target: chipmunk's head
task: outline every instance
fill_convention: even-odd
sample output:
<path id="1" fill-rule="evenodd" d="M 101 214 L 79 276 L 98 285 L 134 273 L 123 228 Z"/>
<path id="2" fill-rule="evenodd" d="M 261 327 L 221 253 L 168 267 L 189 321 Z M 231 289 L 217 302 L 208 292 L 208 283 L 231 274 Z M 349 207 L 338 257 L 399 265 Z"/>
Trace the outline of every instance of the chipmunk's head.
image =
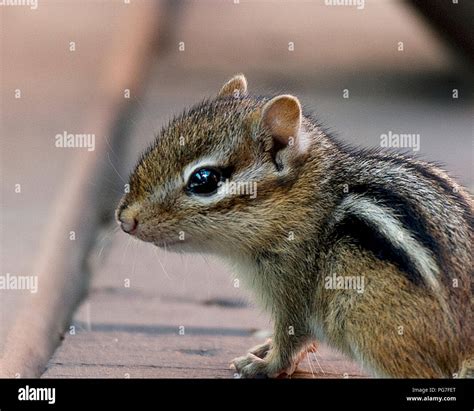
<path id="1" fill-rule="evenodd" d="M 214 252 L 233 250 L 254 249 L 264 241 L 275 242 L 282 235 L 287 236 L 286 225 L 301 200 L 290 193 L 309 151 L 311 135 L 304 126 L 300 103 L 295 97 L 287 95 L 278 96 L 272 99 L 252 98 L 247 95 L 247 81 L 243 75 L 237 75 L 224 85 L 215 99 L 205 101 L 176 117 L 161 132 L 151 147 L 143 154 L 131 176 L 129 191 L 123 198 L 117 210 L 117 218 L 124 231 L 142 240 L 175 250 Z"/>

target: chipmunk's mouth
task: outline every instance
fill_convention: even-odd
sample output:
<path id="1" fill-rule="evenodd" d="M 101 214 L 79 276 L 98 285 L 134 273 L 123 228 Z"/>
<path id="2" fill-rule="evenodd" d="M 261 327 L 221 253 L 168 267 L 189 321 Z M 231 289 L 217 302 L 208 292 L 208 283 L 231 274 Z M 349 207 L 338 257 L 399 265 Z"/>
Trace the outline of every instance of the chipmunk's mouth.
<path id="1" fill-rule="evenodd" d="M 160 248 L 166 249 L 179 248 L 182 246 L 191 244 L 191 239 L 189 235 L 184 235 L 182 231 L 176 232 L 166 232 L 162 229 L 152 229 L 142 222 L 136 223 L 132 226 L 126 226 L 124 229 L 124 223 L 120 220 L 123 231 L 135 238 L 141 241 L 152 244 Z"/>

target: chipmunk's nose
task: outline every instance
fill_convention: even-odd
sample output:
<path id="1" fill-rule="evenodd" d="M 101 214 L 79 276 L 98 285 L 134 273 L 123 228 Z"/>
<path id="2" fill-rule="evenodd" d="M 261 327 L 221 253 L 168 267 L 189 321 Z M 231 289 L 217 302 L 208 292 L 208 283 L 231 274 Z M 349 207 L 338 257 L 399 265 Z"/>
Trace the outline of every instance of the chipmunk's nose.
<path id="1" fill-rule="evenodd" d="M 123 231 L 129 234 L 134 234 L 136 231 L 138 226 L 138 222 L 136 218 L 127 216 L 122 212 L 121 212 L 118 219 L 120 223 L 121 227 Z"/>

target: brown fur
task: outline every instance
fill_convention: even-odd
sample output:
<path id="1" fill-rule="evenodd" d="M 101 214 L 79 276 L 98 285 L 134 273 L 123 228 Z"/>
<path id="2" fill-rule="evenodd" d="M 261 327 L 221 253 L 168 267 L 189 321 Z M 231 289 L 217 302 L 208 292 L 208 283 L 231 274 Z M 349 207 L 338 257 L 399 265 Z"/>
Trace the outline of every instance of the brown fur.
<path id="1" fill-rule="evenodd" d="M 283 103 L 293 111 L 286 115 L 272 105 L 275 99 L 248 97 L 245 77 L 232 78 L 224 87 L 216 99 L 205 101 L 172 120 L 142 157 L 130 179 L 130 193 L 125 195 L 117 212 L 119 220 L 137 219 L 139 227 L 134 235 L 143 240 L 178 251 L 195 251 L 212 253 L 229 262 L 255 292 L 256 296 L 272 315 L 275 325 L 273 340 L 266 349 L 235 359 L 233 364 L 244 378 L 259 375 L 275 376 L 291 368 L 301 352 L 317 338 L 323 339 L 360 362 L 376 375 L 395 377 L 452 377 L 460 368 L 463 361 L 473 355 L 471 282 L 472 278 L 473 204 L 470 195 L 434 165 L 404 156 L 372 150 L 352 150 L 329 136 L 311 118 L 295 116 L 294 105 L 288 99 Z M 377 250 L 365 248 L 349 235 L 338 232 L 335 216 L 351 193 L 355 202 L 359 198 L 369 199 L 376 207 L 388 199 L 400 200 L 400 205 L 384 204 L 404 229 L 439 267 L 439 273 L 432 274 L 441 288 L 430 288 L 422 275 L 419 284 L 393 261 L 377 256 Z M 185 192 L 184 170 L 189 164 L 209 155 L 223 167 L 233 166 L 233 176 L 247 175 L 258 182 L 258 195 L 254 200 L 242 195 L 226 196 L 217 201 L 204 202 Z M 324 278 L 333 274 L 340 276 L 363 276 L 366 280 L 365 291 L 360 294 L 352 290 L 333 290 L 324 288 Z M 293 148 L 273 132 L 276 128 L 288 136 L 300 130 Z M 272 122 L 262 121 L 266 113 L 272 113 Z M 310 144 L 306 147 L 303 140 L 310 135 Z"/>

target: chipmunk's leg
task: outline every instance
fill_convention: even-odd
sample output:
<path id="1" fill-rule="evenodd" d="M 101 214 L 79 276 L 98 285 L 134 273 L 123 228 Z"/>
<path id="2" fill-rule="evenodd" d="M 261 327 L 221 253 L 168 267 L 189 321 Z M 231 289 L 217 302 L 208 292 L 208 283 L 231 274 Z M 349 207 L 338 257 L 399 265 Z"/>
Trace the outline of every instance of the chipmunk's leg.
<path id="1" fill-rule="evenodd" d="M 272 344 L 272 339 L 270 338 L 263 343 L 255 346 L 250 349 L 249 353 L 253 354 L 258 357 L 263 359 L 271 348 Z M 312 353 L 317 351 L 317 343 L 312 341 L 305 349 L 301 351 L 298 357 L 296 362 L 299 363 L 305 358 L 308 353 Z"/>
<path id="2" fill-rule="evenodd" d="M 421 287 L 416 287 L 396 268 L 374 259 L 371 267 L 361 269 L 353 265 L 349 272 L 361 272 L 368 280 L 363 293 L 349 301 L 344 293 L 338 293 L 329 309 L 335 314 L 337 306 L 344 319 L 341 337 L 350 342 L 352 355 L 371 373 L 379 377 L 404 378 L 442 378 L 451 377 L 454 371 L 450 367 L 458 362 L 458 353 L 457 332 L 450 327 L 448 322 L 444 323 L 445 314 L 441 305 L 432 296 Z M 328 318 L 329 323 L 334 324 L 336 316 Z M 403 295 L 403 299 L 394 298 L 395 295 Z M 397 290 L 397 294 L 393 294 L 392 290 Z M 366 313 L 376 313 L 371 316 Z"/>
<path id="3" fill-rule="evenodd" d="M 272 344 L 272 340 L 273 339 L 269 338 L 263 343 L 255 346 L 250 349 L 249 352 L 250 353 L 258 357 L 263 359 L 271 348 Z"/>
<path id="4" fill-rule="evenodd" d="M 468 379 L 474 378 L 474 357 L 470 358 L 463 361 L 461 370 L 458 373 L 458 378 L 470 378 Z"/>
<path id="5" fill-rule="evenodd" d="M 232 361 L 232 365 L 242 378 L 252 378 L 260 376 L 273 378 L 283 374 L 291 375 L 295 370 L 299 362 L 306 354 L 307 350 L 304 351 L 304 356 L 300 355 L 303 350 L 311 343 L 310 334 L 306 332 L 307 328 L 302 324 L 298 326 L 289 325 L 293 323 L 280 318 L 276 320 L 274 338 L 259 346 L 255 347 L 247 355 L 237 358 Z M 267 351 L 265 357 L 261 358 L 256 354 L 263 354 L 265 350 Z"/>

